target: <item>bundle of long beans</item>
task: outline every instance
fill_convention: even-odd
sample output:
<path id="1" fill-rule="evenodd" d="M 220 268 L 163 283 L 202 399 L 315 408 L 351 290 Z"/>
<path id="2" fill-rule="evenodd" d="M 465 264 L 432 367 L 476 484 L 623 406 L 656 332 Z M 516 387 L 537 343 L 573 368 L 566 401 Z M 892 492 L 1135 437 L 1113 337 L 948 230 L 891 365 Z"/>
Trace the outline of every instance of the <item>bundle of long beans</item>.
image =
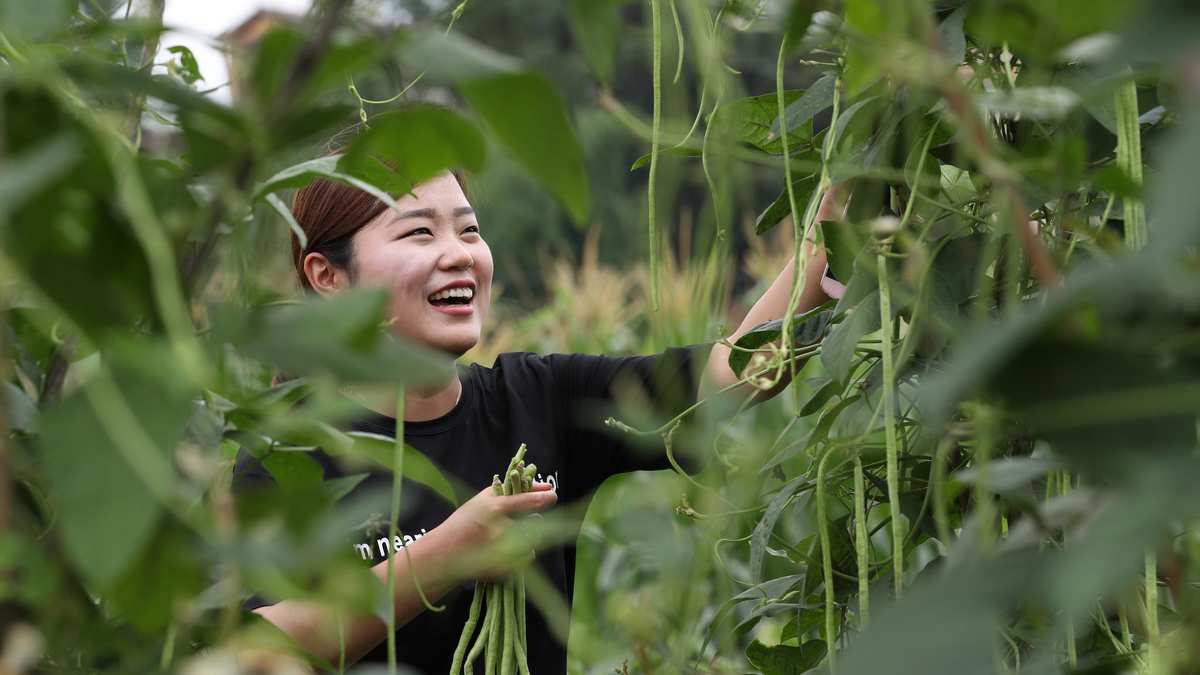
<path id="1" fill-rule="evenodd" d="M 502 582 L 476 583 L 467 621 L 454 654 L 450 675 L 474 675 L 474 662 L 483 654 L 486 675 L 529 675 L 526 644 L 525 595 L 525 580 L 523 574 L 516 574 Z M 503 479 L 497 473 L 493 479 L 493 488 L 498 495 L 518 494 L 531 490 L 537 465 L 526 465 L 523 459 L 527 445 L 521 444 L 505 472 Z M 472 644 L 471 639 L 478 628 L 478 634 Z"/>

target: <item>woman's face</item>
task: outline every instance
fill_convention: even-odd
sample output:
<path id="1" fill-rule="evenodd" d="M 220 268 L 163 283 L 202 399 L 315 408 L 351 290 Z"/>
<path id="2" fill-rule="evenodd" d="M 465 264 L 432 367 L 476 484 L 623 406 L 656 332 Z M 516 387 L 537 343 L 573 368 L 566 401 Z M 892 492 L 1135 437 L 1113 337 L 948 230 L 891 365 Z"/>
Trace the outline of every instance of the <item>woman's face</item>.
<path id="1" fill-rule="evenodd" d="M 396 200 L 401 210 L 387 209 L 352 236 L 356 285 L 383 288 L 391 293 L 391 316 L 395 318 L 392 329 L 396 335 L 460 357 L 479 341 L 483 322 L 489 309 L 493 267 L 491 252 L 483 238 L 473 210 L 456 178 L 446 172 L 415 187 L 411 193 Z M 448 287 L 451 295 L 460 297 L 445 297 Z"/>

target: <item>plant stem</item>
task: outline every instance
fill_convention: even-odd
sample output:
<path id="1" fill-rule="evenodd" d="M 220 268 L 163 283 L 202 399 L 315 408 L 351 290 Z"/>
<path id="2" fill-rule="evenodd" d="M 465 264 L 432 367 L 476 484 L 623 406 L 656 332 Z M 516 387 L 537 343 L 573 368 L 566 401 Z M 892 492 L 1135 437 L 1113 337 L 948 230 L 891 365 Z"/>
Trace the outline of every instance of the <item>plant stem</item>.
<path id="1" fill-rule="evenodd" d="M 345 671 L 346 659 L 345 623 L 343 610 L 340 608 L 336 608 L 336 617 L 339 646 L 338 669 L 339 675 L 344 675 Z"/>
<path id="2" fill-rule="evenodd" d="M 835 452 L 835 448 L 830 448 L 825 453 L 818 464 L 816 483 L 818 534 L 821 546 L 822 564 L 822 574 L 824 590 L 824 621 L 828 663 L 830 675 L 835 673 L 836 634 L 834 581 L 832 565 L 832 556 L 826 500 L 825 470 L 828 461 Z"/>
<path id="3" fill-rule="evenodd" d="M 854 459 L 854 498 L 855 540 L 858 586 L 859 619 L 858 626 L 860 631 L 866 630 L 869 622 L 869 591 L 870 553 L 866 517 L 866 493 L 865 478 L 860 454 L 856 453 Z"/>
<path id="4" fill-rule="evenodd" d="M 7 535 L 11 522 L 12 481 L 10 463 L 8 412 L 11 409 L 7 401 L 7 394 L 3 386 L 0 387 L 0 536 Z M 10 358 L 7 337 L 7 313 L 0 313 L 0 385 L 7 382 L 11 376 L 12 362 Z M 0 574 L 6 579 L 11 571 L 6 567 L 0 567 Z"/>
<path id="5" fill-rule="evenodd" d="M 1124 601 L 1118 604 L 1118 619 L 1121 631 L 1122 641 L 1127 652 L 1132 652 L 1133 648 L 1133 639 L 1127 612 Z"/>
<path id="6" fill-rule="evenodd" d="M 1115 112 L 1118 130 L 1117 137 L 1116 160 L 1118 166 L 1135 185 L 1141 186 L 1143 181 L 1142 156 L 1140 138 L 1136 84 L 1131 71 L 1127 68 L 1127 77 L 1116 89 L 1114 93 Z M 1122 197 L 1126 245 L 1131 249 L 1138 250 L 1145 246 L 1148 240 L 1148 231 L 1144 205 L 1140 198 L 1130 196 Z"/>
<path id="7" fill-rule="evenodd" d="M 989 411 L 985 406 L 981 405 L 976 408 L 974 417 L 976 441 L 974 463 L 977 474 L 975 493 L 976 512 L 980 527 L 980 546 L 985 551 L 992 550 L 996 542 L 994 529 L 996 517 L 996 509 L 993 497 L 988 487 L 988 470 L 995 443 L 993 420 Z"/>
<path id="8" fill-rule="evenodd" d="M 649 170 L 647 199 L 648 205 L 648 221 L 651 298 L 653 310 L 657 312 L 660 306 L 660 294 L 658 282 L 659 258 L 656 210 L 657 206 L 656 193 L 657 174 L 661 131 L 662 95 L 661 71 L 662 49 L 660 6 L 660 0 L 650 0 L 650 7 L 652 27 L 652 82 L 653 114 L 651 146 L 651 156 Z"/>
<path id="9" fill-rule="evenodd" d="M 1158 672 L 1158 651 L 1159 632 L 1156 554 L 1152 551 L 1147 551 L 1145 555 L 1144 584 L 1145 601 L 1144 616 L 1146 627 L 1146 658 L 1147 672 L 1153 675 Z"/>
<path id="10" fill-rule="evenodd" d="M 392 549 L 387 561 L 387 581 L 388 603 L 387 630 L 387 654 L 389 675 L 395 675 L 397 666 L 396 659 L 395 593 L 396 585 L 393 562 L 396 556 L 395 544 L 397 532 L 403 482 L 405 389 L 401 384 L 397 389 L 395 410 L 396 414 L 392 467 L 393 472 L 389 526 L 389 537 Z"/>
<path id="11" fill-rule="evenodd" d="M 936 529 L 944 551 L 948 551 L 952 534 L 949 525 L 949 519 L 945 502 L 946 498 L 945 487 L 947 479 L 947 468 L 946 464 L 950 450 L 953 446 L 953 442 L 949 439 L 943 439 L 939 444 L 936 451 L 931 475 L 934 506 L 933 515 Z"/>
<path id="12" fill-rule="evenodd" d="M 881 404 L 884 410 L 885 439 L 887 463 L 886 478 L 892 529 L 894 592 L 896 598 L 901 597 L 903 584 L 903 551 L 904 539 L 901 518 L 898 449 L 896 430 L 895 399 L 896 377 L 893 360 L 893 329 L 891 311 L 890 286 L 885 255 L 892 245 L 889 237 L 879 242 L 879 254 L 877 260 L 879 291 L 883 380 Z"/>

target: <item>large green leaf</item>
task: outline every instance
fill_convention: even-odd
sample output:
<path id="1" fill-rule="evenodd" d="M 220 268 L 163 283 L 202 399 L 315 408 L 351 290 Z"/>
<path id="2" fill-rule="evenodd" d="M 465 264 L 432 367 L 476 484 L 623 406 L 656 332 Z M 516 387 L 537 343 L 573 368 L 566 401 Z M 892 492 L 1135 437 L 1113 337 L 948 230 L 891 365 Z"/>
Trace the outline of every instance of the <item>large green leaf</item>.
<path id="1" fill-rule="evenodd" d="M 414 385 L 442 382 L 453 376 L 453 365 L 444 354 L 394 338 L 382 325 L 390 296 L 383 291 L 363 289 L 350 291 L 332 299 L 312 299 L 301 303 L 271 308 L 254 317 L 244 329 L 244 348 L 248 353 L 280 367 L 290 374 L 328 373 L 353 381 L 387 382 Z"/>
<path id="2" fill-rule="evenodd" d="M 811 121 L 816 114 L 832 106 L 834 92 L 837 79 L 831 75 L 825 75 L 816 81 L 797 98 L 793 96 L 786 104 L 783 119 L 789 132 L 789 140 L 791 140 L 796 131 Z M 768 132 L 772 138 L 780 136 L 783 128 L 776 106 Z M 811 127 L 807 127 L 801 135 L 801 138 L 812 135 Z"/>
<path id="3" fill-rule="evenodd" d="M 396 196 L 406 193 L 414 186 L 448 169 L 458 169 L 475 172 L 483 167 L 487 143 L 472 123 L 449 109 L 422 104 L 403 108 L 386 114 L 372 121 L 369 129 L 357 137 L 337 163 L 337 171 L 362 179 Z"/>
<path id="4" fill-rule="evenodd" d="M 50 0 L 34 2 L 27 0 L 0 0 L 0 30 L 8 36 L 25 40 L 35 40 L 51 34 L 65 27 L 75 10 L 76 0 Z"/>
<path id="5" fill-rule="evenodd" d="M 600 81 L 606 83 L 611 82 L 620 28 L 620 17 L 618 9 L 624 0 L 567 0 L 567 15 L 569 24 L 581 51 L 589 66 Z"/>
<path id="6" fill-rule="evenodd" d="M 51 487 L 51 496 L 64 550 L 79 571 L 102 590 L 112 584 L 141 553 L 162 513 L 162 507 L 145 481 L 147 473 L 135 470 L 117 444 L 127 441 L 113 439 L 114 428 L 133 433 L 126 420 L 101 417 L 88 397 L 109 395 L 105 391 L 77 392 L 42 413 L 41 455 Z M 157 381 L 144 373 L 119 377 L 118 386 L 136 421 L 160 454 L 159 461 L 165 464 L 190 415 L 189 398 L 167 382 Z"/>
<path id="7" fill-rule="evenodd" d="M 778 118 L 778 99 L 776 93 L 771 93 L 731 101 L 719 107 L 717 115 L 721 118 L 717 121 L 729 136 L 729 140 L 747 144 L 766 152 L 776 154 L 782 154 L 782 142 L 777 124 Z M 810 143 L 812 134 L 811 127 L 802 126 L 803 120 L 789 127 L 789 154 L 793 154 Z M 784 94 L 785 106 L 789 106 L 801 98 L 804 92 L 797 90 L 786 90 Z"/>
<path id="8" fill-rule="evenodd" d="M 74 113 L 63 108 L 56 98 L 41 90 L 9 87 L 0 94 L 5 122 L 0 133 L 7 151 L 24 160 L 11 168 L 31 172 L 28 177 L 10 176 L 15 201 L 0 208 L 11 209 L 7 225 L 0 228 L 0 247 L 14 270 L 63 311 L 89 336 L 97 337 L 126 329 L 140 320 L 153 329 L 156 312 L 147 260 L 118 198 L 120 184 L 107 160 L 106 141 L 82 124 Z M 144 159 L 136 164 L 137 173 L 150 170 L 150 163 Z M 119 178 L 125 182 L 141 177 L 132 174 Z"/>
<path id="9" fill-rule="evenodd" d="M 204 566 L 205 561 L 198 546 L 188 538 L 183 529 L 172 525 L 161 525 L 135 563 L 123 575 L 109 595 L 117 614 L 145 633 L 153 633 L 165 629 L 175 617 L 177 606 L 190 600 L 202 591 L 206 581 Z"/>
<path id="10" fill-rule="evenodd" d="M 843 77 L 847 94 L 852 97 L 860 93 L 879 77 L 880 44 L 888 31 L 889 19 L 904 12 L 904 8 L 897 6 L 888 9 L 885 3 L 879 3 L 874 0 L 847 0 L 845 12 L 845 25 L 851 36 L 846 47 L 845 66 Z"/>
<path id="11" fill-rule="evenodd" d="M 319 60 L 311 50 L 315 36 L 309 37 L 284 21 L 275 25 L 256 42 L 253 61 L 243 82 L 264 108 L 274 108 L 276 113 L 282 111 L 280 104 L 285 103 L 287 107 L 303 107 L 331 89 L 344 87 L 348 77 L 367 69 L 384 52 L 384 43 L 373 37 L 359 37 L 349 40 L 339 40 L 337 33 L 322 49 Z"/>
<path id="12" fill-rule="evenodd" d="M 455 506 L 460 503 L 460 496 L 467 496 L 456 490 L 450 478 L 441 471 L 436 464 L 418 450 L 406 444 L 403 459 L 403 477 L 426 486 Z M 386 468 L 394 469 L 395 440 L 391 437 L 364 432 L 349 432 L 354 443 L 348 453 L 368 459 Z"/>
<path id="13" fill-rule="evenodd" d="M 580 225 L 586 222 L 590 209 L 590 196 L 581 147 L 572 126 L 565 103 L 555 87 L 541 74 L 521 68 L 521 64 L 513 59 L 459 35 L 424 32 L 404 36 L 401 51 L 404 59 L 425 74 L 426 78 L 456 86 L 471 107 L 486 123 L 496 138 L 539 183 L 564 204 L 572 218 Z"/>
<path id="14" fill-rule="evenodd" d="M 529 172 L 563 203 L 576 223 L 586 223 L 590 209 L 590 195 L 582 151 L 571 126 L 564 101 L 550 82 L 540 75 L 533 73 L 514 73 L 464 81 L 459 88 L 471 106 L 488 124 L 497 137 Z"/>
<path id="15" fill-rule="evenodd" d="M 0 227 L 16 207 L 20 206 L 27 197 L 43 189 L 51 182 L 59 178 L 68 171 L 79 157 L 79 147 L 70 135 L 64 133 L 49 139 L 15 157 L 8 157 L 0 169 Z"/>

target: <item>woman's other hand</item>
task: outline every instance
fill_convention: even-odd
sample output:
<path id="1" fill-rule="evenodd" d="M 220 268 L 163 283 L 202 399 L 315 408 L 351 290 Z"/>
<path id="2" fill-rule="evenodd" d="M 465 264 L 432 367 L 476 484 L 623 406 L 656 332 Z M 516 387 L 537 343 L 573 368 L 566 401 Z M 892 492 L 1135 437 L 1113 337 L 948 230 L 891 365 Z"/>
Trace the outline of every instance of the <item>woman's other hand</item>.
<path id="1" fill-rule="evenodd" d="M 516 517 L 542 511 L 556 504 L 557 495 L 549 483 L 534 483 L 529 492 L 507 496 L 495 494 L 491 486 L 486 487 L 456 510 L 427 536 L 434 536 L 444 542 L 452 568 L 451 573 L 460 580 L 477 579 L 488 581 L 501 578 L 515 568 L 528 564 L 533 558 L 532 548 L 506 540 L 505 535 Z"/>

